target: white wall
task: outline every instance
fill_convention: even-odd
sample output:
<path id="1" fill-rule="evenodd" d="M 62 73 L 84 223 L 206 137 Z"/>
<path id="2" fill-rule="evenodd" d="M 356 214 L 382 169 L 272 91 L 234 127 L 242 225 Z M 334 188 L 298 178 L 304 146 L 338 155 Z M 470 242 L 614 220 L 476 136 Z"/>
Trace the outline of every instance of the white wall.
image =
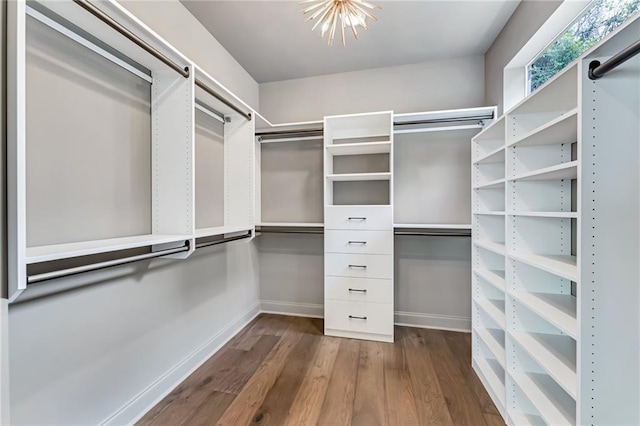
<path id="1" fill-rule="evenodd" d="M 261 113 L 274 123 L 321 119 L 325 115 L 392 109 L 399 113 L 482 106 L 484 99 L 484 62 L 481 56 L 387 68 L 262 84 L 260 88 Z M 451 237 L 403 236 L 395 238 L 396 263 L 395 268 L 395 301 L 396 321 L 409 324 L 466 329 L 470 328 L 471 288 L 470 238 Z M 260 261 L 260 289 L 263 309 L 274 311 L 323 315 L 323 237 L 318 235 L 265 234 L 255 239 Z"/>
<path id="2" fill-rule="evenodd" d="M 153 260 L 85 274 L 31 286 L 17 303 L 9 307 L 9 339 L 11 424 L 98 424 L 108 419 L 115 424 L 127 424 L 152 404 L 257 313 L 259 296 L 257 259 L 253 245 L 246 242 L 237 242 L 227 245 L 202 249 L 186 260 Z M 225 51 L 219 49 L 216 40 L 176 1 L 145 1 L 125 5 L 172 43 L 252 104 L 257 106 L 258 86 Z M 7 382 L 2 374 L 2 385 Z"/>
<path id="3" fill-rule="evenodd" d="M 507 23 L 485 55 L 485 104 L 490 105 L 498 105 L 499 114 L 503 113 L 504 73 L 504 68 L 553 13 L 563 1 L 552 0 L 546 1 L 533 0 L 523 0 L 519 5 Z"/>
<path id="4" fill-rule="evenodd" d="M 260 113 L 273 123 L 318 120 L 327 115 L 389 110 L 399 113 L 482 106 L 484 102 L 484 56 L 473 56 L 458 59 L 427 62 L 416 64 L 336 74 L 307 78 L 260 84 Z"/>

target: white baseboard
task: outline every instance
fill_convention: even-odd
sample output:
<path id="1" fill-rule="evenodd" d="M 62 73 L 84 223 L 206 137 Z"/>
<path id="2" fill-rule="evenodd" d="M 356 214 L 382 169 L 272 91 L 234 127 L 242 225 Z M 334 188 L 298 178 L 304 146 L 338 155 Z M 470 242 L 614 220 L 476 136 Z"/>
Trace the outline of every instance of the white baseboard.
<path id="1" fill-rule="evenodd" d="M 215 335 L 148 387 L 127 403 L 115 413 L 101 423 L 101 425 L 130 425 L 135 423 L 207 360 L 256 317 L 260 314 L 260 304 L 259 302 L 233 320 Z"/>
<path id="2" fill-rule="evenodd" d="M 465 317 L 428 314 L 408 312 L 396 311 L 394 315 L 396 325 L 423 328 L 436 329 L 461 332 L 471 332 L 471 317 Z"/>
<path id="3" fill-rule="evenodd" d="M 310 304 L 290 302 L 286 302 L 267 300 L 261 300 L 261 312 L 264 313 L 290 315 L 303 317 L 320 318 L 324 318 L 324 306 L 321 304 Z"/>
<path id="4" fill-rule="evenodd" d="M 394 314 L 395 325 L 413 327 L 437 329 L 462 332 L 471 332 L 471 317 L 465 317 L 396 311 Z M 261 300 L 261 312 L 267 313 L 300 316 L 305 317 L 324 318 L 324 308 L 322 304 L 311 304 L 265 300 Z"/>

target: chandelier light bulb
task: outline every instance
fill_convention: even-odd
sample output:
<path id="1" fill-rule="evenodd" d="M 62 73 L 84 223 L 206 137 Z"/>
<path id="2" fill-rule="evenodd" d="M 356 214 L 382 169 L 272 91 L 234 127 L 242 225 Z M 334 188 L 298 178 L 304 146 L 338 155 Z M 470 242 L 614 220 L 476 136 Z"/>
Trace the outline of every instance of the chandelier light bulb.
<path id="1" fill-rule="evenodd" d="M 310 5 L 300 11 L 305 15 L 309 13 L 311 14 L 304 22 L 316 20 L 315 24 L 312 28 L 312 32 L 320 25 L 321 38 L 328 33 L 328 45 L 332 45 L 335 35 L 337 26 L 341 31 L 342 46 L 346 46 L 345 28 L 349 27 L 353 33 L 356 40 L 358 40 L 358 34 L 356 28 L 358 26 L 368 29 L 366 19 L 369 18 L 375 21 L 377 18 L 368 10 L 378 9 L 382 8 L 362 0 L 302 0 L 300 4 Z"/>

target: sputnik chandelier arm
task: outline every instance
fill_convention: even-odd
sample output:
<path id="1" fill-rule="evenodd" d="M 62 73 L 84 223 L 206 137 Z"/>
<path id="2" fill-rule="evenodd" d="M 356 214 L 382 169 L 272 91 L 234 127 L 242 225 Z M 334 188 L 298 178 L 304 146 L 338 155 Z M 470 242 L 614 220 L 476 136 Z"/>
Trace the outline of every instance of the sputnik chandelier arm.
<path id="1" fill-rule="evenodd" d="M 302 0 L 299 4 L 312 4 L 300 11 L 304 14 L 312 13 L 304 22 L 317 20 L 315 24 L 312 28 L 313 32 L 319 25 L 321 28 L 321 38 L 328 32 L 328 45 L 332 45 L 335 35 L 337 26 L 339 26 L 341 31 L 342 44 L 346 47 L 345 28 L 350 27 L 356 40 L 358 40 L 358 34 L 356 28 L 359 25 L 368 30 L 366 19 L 367 17 L 375 21 L 378 19 L 368 10 L 378 9 L 382 8 L 362 0 Z"/>

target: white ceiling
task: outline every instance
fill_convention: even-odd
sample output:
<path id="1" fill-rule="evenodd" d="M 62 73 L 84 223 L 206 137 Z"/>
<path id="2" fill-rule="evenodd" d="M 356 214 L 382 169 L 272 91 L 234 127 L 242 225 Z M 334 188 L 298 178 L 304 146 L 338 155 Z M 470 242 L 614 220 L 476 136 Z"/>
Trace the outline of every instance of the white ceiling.
<path id="1" fill-rule="evenodd" d="M 356 41 L 351 33 L 347 34 L 347 46 L 343 47 L 337 34 L 332 47 L 326 46 L 327 39 L 321 39 L 318 30 L 311 32 L 312 22 L 305 22 L 298 1 L 192 0 L 180 0 L 188 9 L 259 83 L 423 62 L 432 60 L 484 54 L 490 46 L 517 6 L 520 0 L 499 0 L 389 1 L 369 0 L 384 9 L 375 11 L 378 21 L 369 22 L 369 29 L 358 31 L 361 40 Z"/>

